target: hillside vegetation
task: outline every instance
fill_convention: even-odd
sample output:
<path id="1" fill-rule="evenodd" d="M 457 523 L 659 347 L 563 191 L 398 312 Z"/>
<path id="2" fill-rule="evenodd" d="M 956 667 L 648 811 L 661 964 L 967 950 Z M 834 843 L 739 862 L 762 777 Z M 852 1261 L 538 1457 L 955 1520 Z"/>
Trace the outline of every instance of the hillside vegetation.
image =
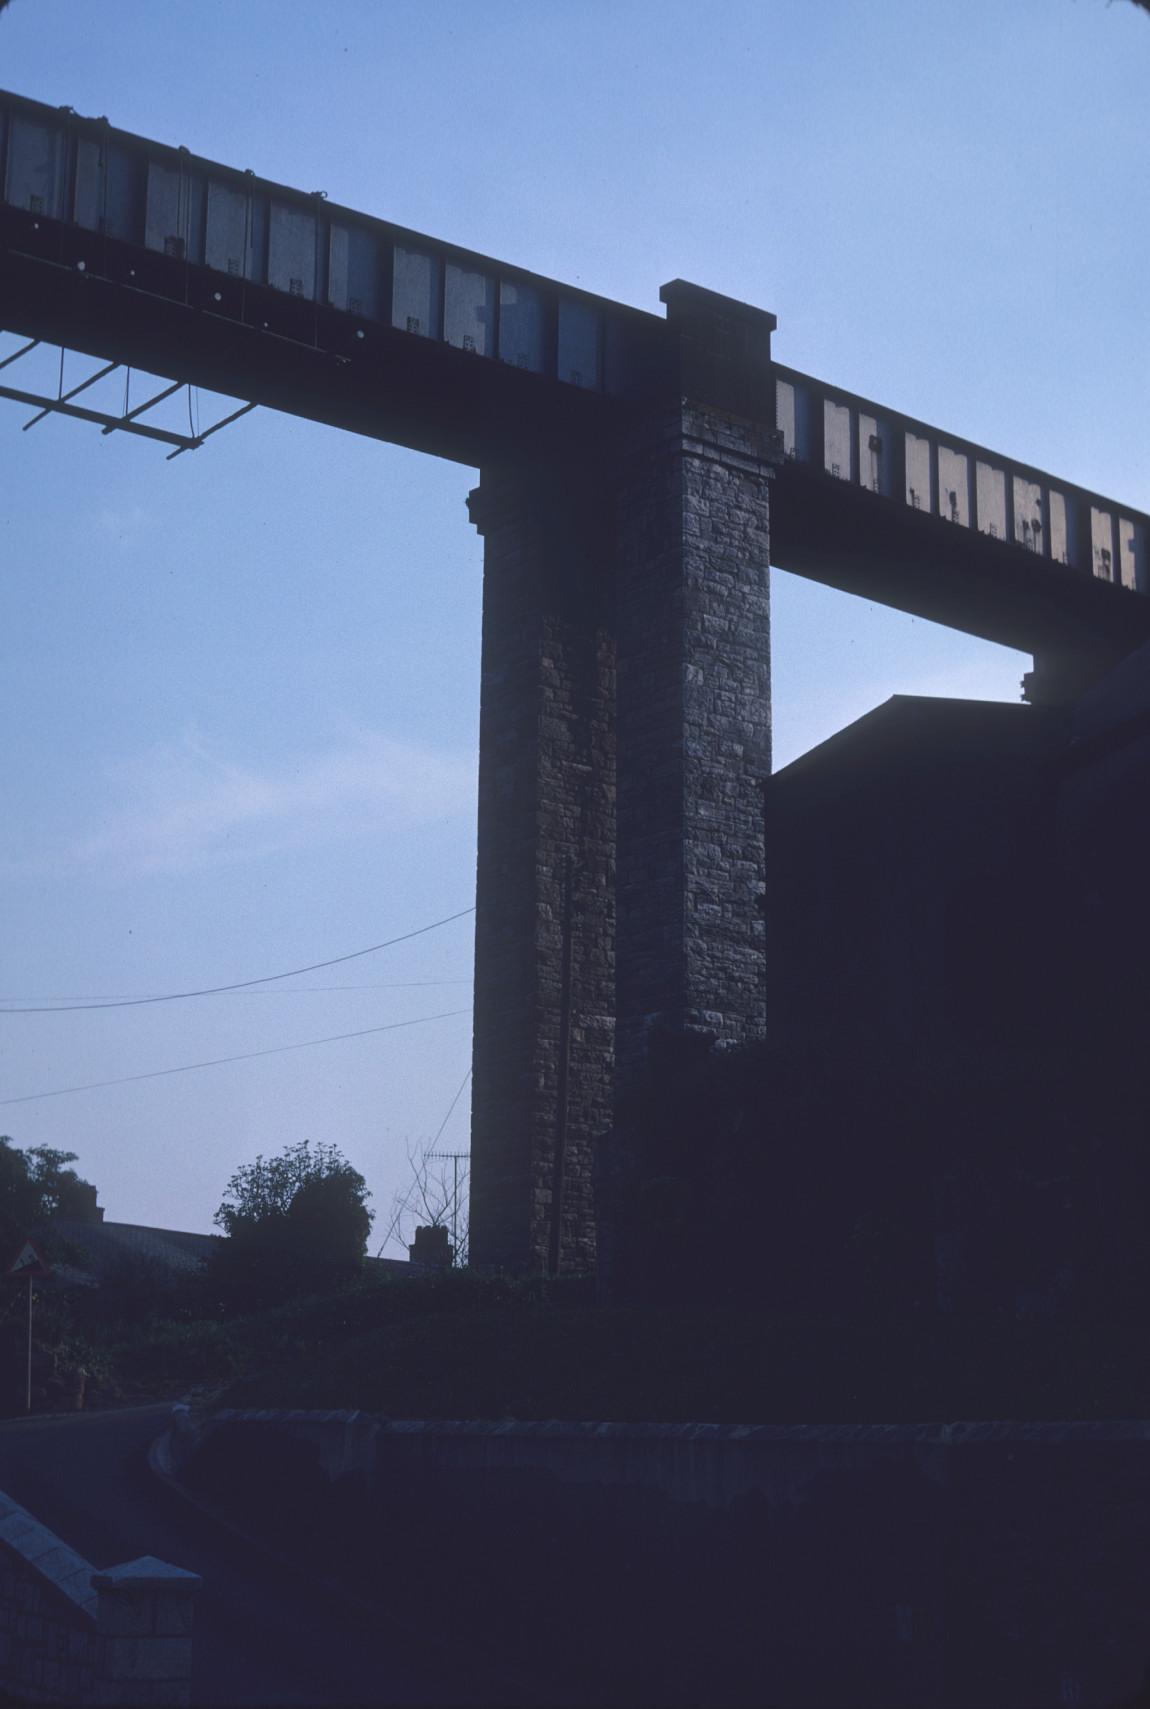
<path id="1" fill-rule="evenodd" d="M 357 1408 L 396 1417 L 757 1423 L 943 1421 L 965 1418 L 1104 1418 L 1147 1415 L 1150 1407 L 1150 1351 L 1137 1328 L 990 1320 L 941 1331 L 937 1323 L 914 1317 L 863 1326 L 848 1320 L 765 1314 L 761 1311 L 670 1306 L 595 1307 L 534 1284 L 484 1283 L 462 1273 L 429 1283 L 392 1283 L 269 1319 L 233 1326 L 236 1375 L 215 1397 L 219 1406 Z"/>

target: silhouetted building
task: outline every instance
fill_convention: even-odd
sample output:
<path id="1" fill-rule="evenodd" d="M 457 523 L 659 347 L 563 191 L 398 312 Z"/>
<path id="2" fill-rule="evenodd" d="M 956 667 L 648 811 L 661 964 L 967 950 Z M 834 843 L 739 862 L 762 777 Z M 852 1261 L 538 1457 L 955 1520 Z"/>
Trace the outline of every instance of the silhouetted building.
<path id="1" fill-rule="evenodd" d="M 1070 713 L 1059 708 L 896 696 L 774 775 L 766 787 L 768 1036 L 775 1044 L 850 1037 L 862 1048 L 940 1045 L 982 1037 L 989 1029 L 1012 1036 L 1031 1030 L 1055 994 L 1063 950 L 1051 925 L 1060 908 L 1055 848 L 1060 783 L 1070 731 Z"/>
<path id="2" fill-rule="evenodd" d="M 768 1044 L 851 1082 L 883 1088 L 862 1116 L 841 1108 L 837 1150 L 859 1174 L 916 1204 L 930 1221 L 936 1301 L 946 1309 L 1138 1314 L 1150 1283 L 1143 1226 L 1150 1174 L 1145 1144 L 1150 1095 L 1144 1040 L 1150 1005 L 1145 975 L 1150 939 L 1145 876 L 1150 850 L 1150 648 L 1142 648 L 1072 706 L 1060 708 L 895 697 L 775 775 L 766 786 Z M 785 1132 L 774 1132 L 781 1192 L 796 1165 Z M 796 1219 L 820 1217 L 818 1198 L 793 1206 Z"/>

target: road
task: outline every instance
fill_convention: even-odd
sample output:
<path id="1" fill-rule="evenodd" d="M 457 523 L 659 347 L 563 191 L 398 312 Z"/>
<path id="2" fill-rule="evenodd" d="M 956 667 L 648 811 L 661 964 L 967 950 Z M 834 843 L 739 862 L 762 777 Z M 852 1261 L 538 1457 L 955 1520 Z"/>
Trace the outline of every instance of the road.
<path id="1" fill-rule="evenodd" d="M 385 1609 L 373 1624 L 340 1608 L 337 1598 L 218 1525 L 153 1476 L 146 1464 L 146 1447 L 162 1427 L 170 1409 L 164 1404 L 122 1410 L 0 1421 L 0 1487 L 100 1569 L 150 1554 L 203 1576 L 204 1588 L 197 1603 L 193 1701 L 203 1706 L 338 1705 L 482 1705 L 526 1700 L 503 1679 L 481 1678 L 465 1657 L 451 1655 L 449 1610 L 431 1606 L 424 1632 L 389 1624 Z"/>

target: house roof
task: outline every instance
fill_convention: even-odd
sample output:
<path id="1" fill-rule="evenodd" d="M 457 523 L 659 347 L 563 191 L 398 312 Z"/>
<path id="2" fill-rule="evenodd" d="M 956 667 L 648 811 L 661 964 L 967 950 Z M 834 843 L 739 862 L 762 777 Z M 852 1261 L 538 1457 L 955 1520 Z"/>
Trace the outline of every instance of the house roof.
<path id="1" fill-rule="evenodd" d="M 189 1274 L 195 1272 L 211 1251 L 218 1236 L 107 1221 L 97 1222 L 57 1217 L 49 1224 L 50 1230 L 75 1253 L 75 1262 L 56 1267 L 76 1273 L 76 1278 L 98 1283 L 125 1261 L 141 1261 L 165 1268 L 175 1274 Z"/>

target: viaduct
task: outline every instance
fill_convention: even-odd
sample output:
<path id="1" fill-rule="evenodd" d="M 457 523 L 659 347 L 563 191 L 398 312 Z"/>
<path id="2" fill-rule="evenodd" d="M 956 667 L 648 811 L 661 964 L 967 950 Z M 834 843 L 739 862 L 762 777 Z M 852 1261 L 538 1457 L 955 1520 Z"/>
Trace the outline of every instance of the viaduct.
<path id="1" fill-rule="evenodd" d="M 478 467 L 469 510 L 485 546 L 476 947 L 471 1251 L 474 1263 L 556 1271 L 594 1263 L 593 1151 L 619 1096 L 641 1076 L 650 1029 L 700 1030 L 737 1043 L 764 1027 L 761 782 L 770 770 L 768 562 L 1033 655 L 1025 697 L 1045 704 L 1073 699 L 1150 636 L 1150 519 L 1101 496 L 774 361 L 774 316 L 679 280 L 662 287 L 663 315 L 650 315 L 63 110 L 0 93 L 0 327 L 28 341 L 0 366 L 0 396 L 162 442 L 177 456 L 204 441 L 150 426 L 147 403 L 120 417 L 87 407 L 83 385 L 52 399 L 19 388 L 19 356 L 41 341 L 168 378 Z"/>

